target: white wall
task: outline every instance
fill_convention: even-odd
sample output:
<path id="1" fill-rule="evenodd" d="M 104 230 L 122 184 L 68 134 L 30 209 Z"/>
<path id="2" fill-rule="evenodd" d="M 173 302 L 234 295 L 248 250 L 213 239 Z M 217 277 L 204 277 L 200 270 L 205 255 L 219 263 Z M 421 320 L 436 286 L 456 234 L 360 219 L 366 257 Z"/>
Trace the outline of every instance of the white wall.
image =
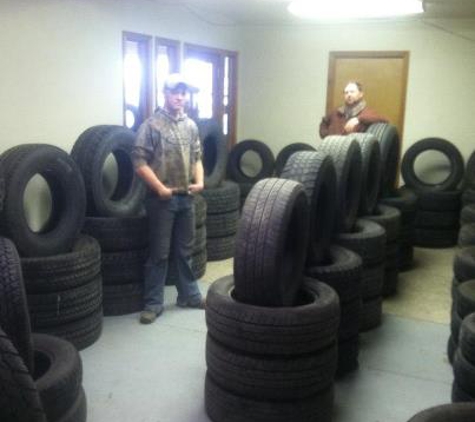
<path id="1" fill-rule="evenodd" d="M 151 0 L 2 0 L 0 4 L 0 152 L 18 144 L 36 142 L 53 144 L 69 151 L 80 133 L 88 127 L 98 124 L 122 124 L 122 30 L 170 38 L 202 45 L 237 50 L 236 33 L 232 28 L 223 28 L 211 26 L 180 8 L 158 6 Z"/>
<path id="2" fill-rule="evenodd" d="M 305 142 L 313 144 L 320 141 L 316 131 L 321 118 L 325 111 L 329 51 L 388 50 L 409 50 L 410 56 L 403 150 L 421 138 L 432 136 L 443 137 L 455 143 L 467 157 L 475 148 L 475 82 L 475 43 L 416 21 L 405 23 L 374 23 L 362 25 L 332 25 L 311 27 L 253 28 L 243 32 L 241 64 L 239 138 L 258 138 L 269 144 L 276 153 L 289 142 Z M 475 22 L 471 35 L 475 39 Z"/>

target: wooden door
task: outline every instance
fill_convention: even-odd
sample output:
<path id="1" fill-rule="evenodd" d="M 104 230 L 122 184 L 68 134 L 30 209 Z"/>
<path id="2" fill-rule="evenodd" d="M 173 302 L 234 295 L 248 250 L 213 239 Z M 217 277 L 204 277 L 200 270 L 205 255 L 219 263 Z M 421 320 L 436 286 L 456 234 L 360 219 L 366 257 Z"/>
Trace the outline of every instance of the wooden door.
<path id="1" fill-rule="evenodd" d="M 408 51 L 374 52 L 330 52 L 327 99 L 327 113 L 343 104 L 343 91 L 347 81 L 359 81 L 362 85 L 368 106 L 375 110 L 380 114 L 388 118 L 391 123 L 398 128 L 401 139 L 403 135 L 406 92 L 409 55 Z"/>

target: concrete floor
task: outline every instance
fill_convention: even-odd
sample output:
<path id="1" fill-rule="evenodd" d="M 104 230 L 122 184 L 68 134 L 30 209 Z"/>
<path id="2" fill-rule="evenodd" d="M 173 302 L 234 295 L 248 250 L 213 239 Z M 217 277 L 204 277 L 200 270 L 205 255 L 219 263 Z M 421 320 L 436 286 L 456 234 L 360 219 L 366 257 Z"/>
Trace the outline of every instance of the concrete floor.
<path id="1" fill-rule="evenodd" d="M 452 275 L 452 260 L 455 249 L 432 250 L 428 249 L 416 249 L 416 268 L 400 275 L 399 294 L 385 301 L 382 327 L 361 335 L 359 369 L 337 381 L 333 422 L 403 422 L 422 409 L 439 404 L 450 402 L 452 373 L 446 357 L 446 344 L 449 333 L 450 284 Z M 88 401 L 88 422 L 210 422 L 204 410 L 205 345 L 206 329 L 204 312 L 199 310 L 181 309 L 174 306 L 176 293 L 174 287 L 166 287 L 166 312 L 151 326 L 139 325 L 137 314 L 105 318 L 102 338 L 92 346 L 81 352 L 84 370 L 84 386 Z M 208 264 L 207 272 L 200 284 L 204 293 L 209 283 L 221 276 L 232 272 L 232 259 Z"/>

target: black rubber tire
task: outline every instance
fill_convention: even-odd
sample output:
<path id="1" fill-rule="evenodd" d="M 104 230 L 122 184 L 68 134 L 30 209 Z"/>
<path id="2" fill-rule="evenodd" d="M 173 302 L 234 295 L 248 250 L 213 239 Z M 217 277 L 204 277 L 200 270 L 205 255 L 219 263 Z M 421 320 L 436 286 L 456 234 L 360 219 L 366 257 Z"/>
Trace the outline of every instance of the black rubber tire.
<path id="1" fill-rule="evenodd" d="M 239 217 L 239 212 L 236 208 L 236 210 L 224 213 L 216 214 L 207 214 L 206 226 L 207 236 L 212 237 L 223 237 L 236 234 L 238 225 Z"/>
<path id="2" fill-rule="evenodd" d="M 20 355 L 5 332 L 0 327 L 0 392 L 0 421 L 5 422 L 47 422 L 43 409 L 40 397 L 33 380 Z"/>
<path id="3" fill-rule="evenodd" d="M 214 214 L 220 214 L 238 210 L 240 203 L 240 195 L 239 184 L 236 183 L 230 180 L 226 180 L 218 187 L 205 189 L 200 193 L 206 202 L 206 211 L 207 215 Z"/>
<path id="4" fill-rule="evenodd" d="M 464 177 L 465 187 L 471 189 L 475 189 L 475 151 L 473 151 L 470 155 L 469 157 L 466 165 Z"/>
<path id="5" fill-rule="evenodd" d="M 316 353 L 286 357 L 245 354 L 225 347 L 208 335 L 206 342 L 206 359 L 208 374 L 221 386 L 231 393 L 246 397 L 251 397 L 256 400 L 285 401 L 304 399 L 314 395 L 327 388 L 333 383 L 337 362 L 337 348 L 336 342 L 329 347 Z"/>
<path id="6" fill-rule="evenodd" d="M 33 353 L 33 347 L 31 337 L 31 328 L 26 295 L 19 257 L 14 244 L 8 239 L 0 237 L 0 326 L 9 337 L 30 372 L 34 370 Z"/>
<path id="7" fill-rule="evenodd" d="M 416 215 L 415 224 L 417 228 L 447 229 L 459 229 L 459 220 L 460 214 L 456 211 L 431 211 L 419 210 Z"/>
<path id="8" fill-rule="evenodd" d="M 38 331 L 42 328 L 51 327 L 75 321 L 87 316 L 100 306 L 102 302 L 102 280 L 100 274 L 85 285 L 62 291 L 58 291 L 53 293 L 27 294 L 31 321 L 33 331 Z"/>
<path id="9" fill-rule="evenodd" d="M 364 300 L 362 306 L 362 310 L 360 318 L 360 332 L 365 332 L 376 328 L 381 325 L 382 321 L 382 300 L 381 296 L 373 298 Z"/>
<path id="10" fill-rule="evenodd" d="M 128 217 L 137 215 L 141 209 L 146 191 L 145 185 L 134 170 L 131 158 L 131 153 L 136 137 L 134 132 L 122 126 L 109 125 L 105 126 L 93 126 L 82 133 L 75 142 L 70 155 L 77 163 L 83 176 L 87 198 L 87 216 L 115 217 Z M 117 166 L 117 182 L 113 192 L 109 196 L 103 184 L 102 174 L 106 161 L 111 154 L 114 156 Z"/>
<path id="11" fill-rule="evenodd" d="M 309 267 L 304 268 L 307 276 L 329 285 L 337 292 L 341 304 L 357 299 L 361 298 L 362 261 L 360 256 L 351 250 L 336 245 L 332 245 L 329 250 L 326 261 L 322 265 Z"/>
<path id="12" fill-rule="evenodd" d="M 215 339 L 227 347 L 247 353 L 251 353 L 271 355 L 292 355 L 308 353 L 312 353 L 325 348 L 335 341 L 339 322 L 339 303 L 337 294 L 332 288 L 322 283 L 311 283 L 305 284 L 297 305 L 292 307 L 262 307 L 246 304 L 238 301 L 233 297 L 234 283 L 233 276 L 226 276 L 215 281 L 208 290 L 206 301 L 206 320 L 209 334 Z"/>
<path id="13" fill-rule="evenodd" d="M 66 414 L 60 419 L 56 422 L 86 422 L 87 418 L 87 402 L 85 392 L 82 386 L 77 396 L 75 401 Z"/>
<path id="14" fill-rule="evenodd" d="M 384 228 L 375 222 L 363 219 L 357 219 L 355 226 L 355 232 L 341 233 L 336 237 L 336 243 L 357 253 L 362 259 L 363 267 L 375 265 L 382 263 L 385 259 L 386 243 L 386 236 Z"/>
<path id="15" fill-rule="evenodd" d="M 472 205 L 467 205 L 462 208 L 460 214 L 460 224 L 463 225 L 473 223 L 475 223 L 475 204 L 470 204 Z"/>
<path id="16" fill-rule="evenodd" d="M 142 283 L 130 283 L 132 284 L 110 285 L 104 286 L 103 295 L 103 312 L 104 316 L 114 316 L 130 314 L 143 310 L 144 305 L 143 298 L 144 296 Z"/>
<path id="17" fill-rule="evenodd" d="M 63 417 L 73 405 L 80 392 L 82 381 L 82 368 L 81 359 L 76 348 L 69 342 L 53 336 L 35 333 L 33 336 L 35 355 L 35 367 L 34 380 L 42 402 L 45 413 L 49 421 L 56 421 Z"/>
<path id="18" fill-rule="evenodd" d="M 456 245 L 458 238 L 458 228 L 446 230 L 438 229 L 416 228 L 415 232 L 414 245 L 416 246 L 430 248 L 448 248 Z"/>
<path id="19" fill-rule="evenodd" d="M 466 403 L 469 402 L 475 402 L 475 395 L 471 395 L 466 392 L 459 386 L 454 379 L 452 386 L 452 391 L 451 398 L 453 403 L 458 405 L 462 404 L 467 405 L 473 405 L 473 403 Z M 472 419 L 462 419 L 461 418 L 462 422 L 469 421 L 473 420 L 473 407 L 471 410 L 472 413 L 469 415 Z M 444 422 L 448 419 L 444 419 L 439 422 Z M 454 420 L 458 421 L 460 419 L 450 419 L 451 421 Z"/>
<path id="20" fill-rule="evenodd" d="M 83 350 L 97 341 L 101 335 L 102 331 L 103 314 L 102 306 L 92 313 L 76 321 L 69 323 L 43 328 L 35 329 L 35 332 L 57 336 L 70 342 L 79 350 Z"/>
<path id="21" fill-rule="evenodd" d="M 86 234 L 93 237 L 98 241 L 102 251 L 106 252 L 125 251 L 129 250 L 142 249 L 148 247 L 148 221 L 146 216 L 140 216 L 138 217 L 86 217 L 84 224 L 81 231 Z"/>
<path id="22" fill-rule="evenodd" d="M 333 235 L 337 203 L 336 190 L 336 175 L 332 159 L 326 154 L 315 152 L 296 152 L 290 157 L 281 174 L 281 178 L 293 180 L 302 183 L 310 206 L 310 238 L 308 244 L 306 266 L 312 266 L 321 264 L 327 255 Z"/>
<path id="23" fill-rule="evenodd" d="M 460 330 L 463 320 L 461 316 L 457 314 L 456 305 L 456 304 L 453 300 L 451 307 L 451 314 L 450 329 L 451 335 L 454 340 L 455 343 L 458 344 L 459 334 L 460 334 Z M 454 299 L 456 293 L 451 294 L 452 295 Z"/>
<path id="24" fill-rule="evenodd" d="M 204 197 L 200 194 L 196 194 L 193 201 L 195 220 L 195 227 L 200 227 L 204 225 L 205 225 L 207 212 L 207 203 Z"/>
<path id="25" fill-rule="evenodd" d="M 453 270 L 455 278 L 460 282 L 463 282 L 468 280 L 475 279 L 475 246 L 471 247 L 467 247 L 459 250 L 455 253 L 453 264 Z"/>
<path id="26" fill-rule="evenodd" d="M 467 205 L 474 204 L 475 202 L 475 188 L 469 188 L 464 190 L 461 197 L 462 203 L 464 206 Z"/>
<path id="27" fill-rule="evenodd" d="M 345 137 L 338 137 L 335 140 L 333 136 L 327 136 L 319 146 L 317 150 L 327 154 L 332 157 L 335 167 L 337 178 L 337 214 L 335 227 L 337 233 L 352 231 L 357 217 L 361 193 L 362 175 L 362 162 L 361 149 L 358 143 L 353 140 L 349 140 Z"/>
<path id="28" fill-rule="evenodd" d="M 468 315 L 464 318 L 460 328 L 460 331 L 458 340 L 458 344 L 461 352 L 469 362 L 473 365 L 475 365 L 475 311 Z"/>
<path id="29" fill-rule="evenodd" d="M 397 208 L 401 213 L 402 219 L 405 223 L 404 216 L 408 214 L 410 215 L 414 215 L 418 208 L 418 197 L 414 191 L 406 187 L 401 187 L 393 192 L 392 196 L 381 198 L 380 203 Z"/>
<path id="30" fill-rule="evenodd" d="M 363 298 L 363 301 L 373 298 L 377 296 L 381 296 L 384 283 L 385 279 L 385 266 L 384 262 L 380 264 L 373 266 L 368 266 L 363 268 L 362 281 L 361 297 Z"/>
<path id="31" fill-rule="evenodd" d="M 62 254 L 36 258 L 32 257 L 28 258 L 21 258 L 21 263 L 26 289 L 28 294 L 34 294 L 51 293 L 69 289 L 83 285 L 95 277 L 98 276 L 101 270 L 101 249 L 97 240 L 92 237 L 85 235 L 79 235 L 74 244 L 71 252 Z"/>
<path id="32" fill-rule="evenodd" d="M 453 362 L 454 357 L 456 349 L 457 349 L 457 345 L 454 340 L 452 335 L 450 335 L 447 344 L 447 355 L 449 363 L 452 364 Z"/>
<path id="33" fill-rule="evenodd" d="M 373 134 L 367 133 L 355 133 L 348 136 L 356 140 L 360 145 L 362 157 L 362 180 L 361 193 L 358 213 L 360 216 L 373 214 L 380 195 L 380 186 L 382 175 L 382 165 L 380 145 L 377 139 Z"/>
<path id="34" fill-rule="evenodd" d="M 234 181 L 240 183 L 255 183 L 264 178 L 272 177 L 275 169 L 275 158 L 270 148 L 264 143 L 258 140 L 246 139 L 235 144 L 231 150 L 229 156 L 227 170 L 229 178 Z M 255 176 L 246 175 L 243 171 L 241 165 L 241 160 L 244 154 L 249 151 L 251 151 L 259 155 L 262 166 Z"/>
<path id="35" fill-rule="evenodd" d="M 456 307 L 457 314 L 463 319 L 468 315 L 475 312 L 475 280 L 470 280 L 462 282 L 458 285 L 455 292 L 454 303 Z"/>
<path id="36" fill-rule="evenodd" d="M 315 151 L 316 149 L 311 145 L 304 143 L 291 143 L 282 148 L 277 155 L 275 161 L 275 177 L 282 177 L 282 172 L 287 164 L 288 160 L 294 153 L 304 151 Z"/>
<path id="37" fill-rule="evenodd" d="M 360 323 L 360 317 L 362 309 L 362 301 L 360 297 L 358 297 L 350 302 L 340 303 L 340 323 L 338 331 L 338 342 L 341 343 L 358 336 Z"/>
<path id="38" fill-rule="evenodd" d="M 208 188 L 214 188 L 219 186 L 225 177 L 228 158 L 228 151 L 227 140 L 217 120 L 213 119 L 201 119 L 196 122 L 198 129 L 202 147 L 202 161 L 204 169 L 204 185 Z"/>
<path id="39" fill-rule="evenodd" d="M 459 212 L 461 208 L 461 196 L 462 192 L 461 190 L 439 191 L 426 191 L 414 190 L 418 198 L 418 209 L 428 211 L 455 211 Z"/>
<path id="40" fill-rule="evenodd" d="M 401 212 L 395 207 L 390 206 L 381 204 L 378 204 L 373 215 L 369 215 L 362 217 L 363 219 L 370 220 L 380 225 L 385 229 L 386 235 L 386 242 L 389 243 L 393 242 L 399 239 L 400 231 Z"/>
<path id="41" fill-rule="evenodd" d="M 333 386 L 307 399 L 290 401 L 265 401 L 236 395 L 222 388 L 212 379 L 208 372 L 205 381 L 205 409 L 208 416 L 214 422 L 316 422 L 330 422 L 332 418 L 332 413 L 334 398 Z"/>
<path id="42" fill-rule="evenodd" d="M 347 374 L 357 369 L 359 365 L 358 359 L 359 353 L 359 337 L 360 336 L 356 335 L 349 339 L 342 341 L 338 341 L 338 362 L 336 374 L 337 379 L 342 377 Z"/>
<path id="43" fill-rule="evenodd" d="M 77 165 L 66 152 L 55 146 L 43 144 L 24 144 L 12 148 L 1 155 L 0 166 L 4 168 L 5 182 L 5 196 L 4 207 L 0 221 L 0 232 L 14 242 L 21 256 L 47 256 L 66 252 L 70 250 L 83 224 L 86 204 L 84 183 Z M 48 220 L 40 231 L 34 231 L 30 228 L 25 214 L 24 201 L 25 191 L 29 182 L 37 175 L 41 175 L 49 187 L 51 198 L 51 212 Z"/>
<path id="44" fill-rule="evenodd" d="M 234 233 L 233 235 L 224 237 L 218 237 L 214 238 L 208 237 L 206 241 L 206 245 L 207 257 L 208 261 L 215 261 L 227 259 L 234 257 L 236 235 Z"/>
<path id="45" fill-rule="evenodd" d="M 382 296 L 385 298 L 396 294 L 398 289 L 399 277 L 399 268 L 393 268 L 391 269 L 386 269 L 384 273 L 384 280 L 382 290 Z"/>
<path id="46" fill-rule="evenodd" d="M 475 223 L 470 223 L 472 224 L 466 224 L 461 227 L 459 232 L 458 239 L 458 246 L 462 247 L 471 246 L 475 246 Z"/>
<path id="47" fill-rule="evenodd" d="M 423 410 L 412 417 L 408 422 L 472 422 L 475 409 L 475 403 L 460 403 L 458 404 L 446 404 L 440 405 Z"/>
<path id="48" fill-rule="evenodd" d="M 382 166 L 381 171 L 380 196 L 383 197 L 393 196 L 395 189 L 396 190 L 399 167 L 401 144 L 397 128 L 393 125 L 386 123 L 374 123 L 368 127 L 366 133 L 371 133 L 377 138 L 380 144 Z"/>
<path id="49" fill-rule="evenodd" d="M 471 364 L 465 357 L 458 348 L 455 353 L 453 363 L 453 367 L 454 377 L 455 381 L 460 388 L 471 396 L 475 396 L 475 365 Z"/>
<path id="50" fill-rule="evenodd" d="M 5 182 L 2 168 L 0 168 L 0 216 L 3 209 L 3 204 L 5 196 Z"/>
<path id="51" fill-rule="evenodd" d="M 145 264 L 147 260 L 149 253 L 148 249 L 142 249 L 140 250 L 135 250 L 116 252 L 106 252 L 102 253 L 102 279 L 104 285 L 114 285 L 134 283 L 141 283 L 144 279 Z"/>
<path id="52" fill-rule="evenodd" d="M 401 167 L 402 175 L 406 185 L 415 189 L 425 191 L 449 191 L 457 188 L 463 177 L 464 173 L 464 163 L 462 155 L 455 145 L 445 139 L 439 138 L 425 138 L 415 143 L 408 148 L 403 157 Z M 415 161 L 420 154 L 430 150 L 435 150 L 445 155 L 450 162 L 451 171 L 448 177 L 440 183 L 427 183 L 417 177 L 415 170 Z"/>
<path id="53" fill-rule="evenodd" d="M 236 240 L 234 263 L 235 297 L 242 302 L 259 306 L 292 306 L 301 286 L 309 236 L 309 207 L 303 186 L 296 181 L 274 178 L 269 178 L 258 182 L 251 191 L 243 208 Z"/>

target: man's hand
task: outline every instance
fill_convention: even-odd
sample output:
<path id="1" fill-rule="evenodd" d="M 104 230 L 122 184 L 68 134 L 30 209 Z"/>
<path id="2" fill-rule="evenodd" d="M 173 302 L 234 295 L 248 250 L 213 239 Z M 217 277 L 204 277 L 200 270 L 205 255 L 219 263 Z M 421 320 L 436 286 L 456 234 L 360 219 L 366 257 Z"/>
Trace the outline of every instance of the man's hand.
<path id="1" fill-rule="evenodd" d="M 347 133 L 352 133 L 356 131 L 356 128 L 359 124 L 359 120 L 357 117 L 353 117 L 347 121 L 344 127 L 344 132 Z"/>
<path id="2" fill-rule="evenodd" d="M 204 188 L 204 187 L 203 183 L 192 183 L 194 184 L 190 184 L 188 188 L 189 192 L 192 194 L 201 192 Z"/>
<path id="3" fill-rule="evenodd" d="M 167 200 L 171 198 L 173 193 L 173 189 L 171 189 L 165 186 L 162 187 L 164 188 L 160 188 L 157 192 L 161 200 Z"/>

